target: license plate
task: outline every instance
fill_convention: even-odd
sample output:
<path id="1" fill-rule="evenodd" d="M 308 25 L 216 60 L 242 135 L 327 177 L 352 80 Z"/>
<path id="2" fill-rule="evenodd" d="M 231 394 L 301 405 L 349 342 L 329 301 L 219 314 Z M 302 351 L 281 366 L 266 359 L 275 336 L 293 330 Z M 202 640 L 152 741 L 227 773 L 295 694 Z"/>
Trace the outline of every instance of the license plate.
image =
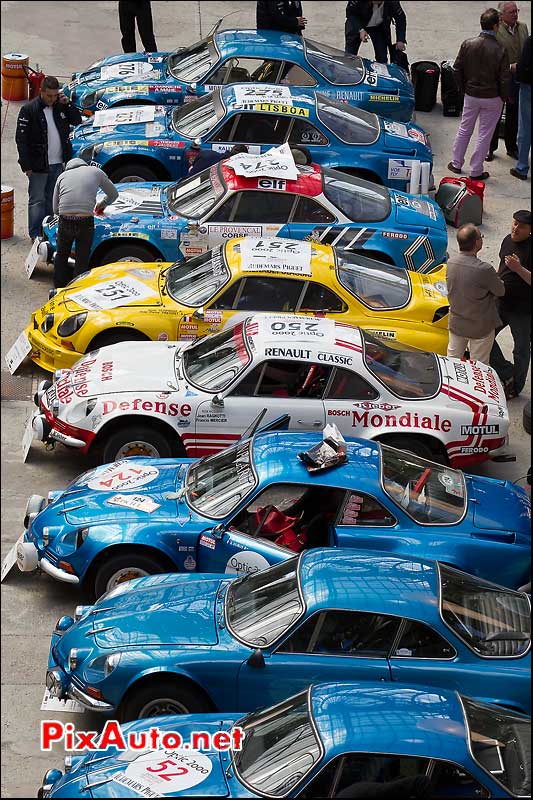
<path id="1" fill-rule="evenodd" d="M 25 268 L 28 279 L 31 277 L 36 266 L 40 260 L 40 256 L 38 250 L 40 242 L 39 238 L 36 238 L 33 243 L 29 253 L 25 261 Z"/>
<path id="2" fill-rule="evenodd" d="M 85 710 L 83 706 L 76 701 L 71 699 L 66 699 L 64 700 L 51 696 L 48 688 L 46 688 L 44 694 L 40 709 L 41 711 L 54 712 L 77 713 L 83 713 Z"/>
<path id="3" fill-rule="evenodd" d="M 24 331 L 23 331 L 5 356 L 6 363 L 11 374 L 13 375 L 20 365 L 31 351 L 32 347 L 27 335 Z"/>
<path id="4" fill-rule="evenodd" d="M 0 582 L 3 582 L 5 578 L 10 572 L 12 568 L 15 564 L 17 560 L 17 547 L 19 543 L 23 540 L 25 534 L 22 534 L 17 541 L 12 547 L 4 559 L 1 569 L 1 573 Z"/>
<path id="5" fill-rule="evenodd" d="M 25 429 L 22 440 L 22 450 L 23 464 L 26 460 L 34 437 L 33 422 L 33 413 L 26 421 Z"/>

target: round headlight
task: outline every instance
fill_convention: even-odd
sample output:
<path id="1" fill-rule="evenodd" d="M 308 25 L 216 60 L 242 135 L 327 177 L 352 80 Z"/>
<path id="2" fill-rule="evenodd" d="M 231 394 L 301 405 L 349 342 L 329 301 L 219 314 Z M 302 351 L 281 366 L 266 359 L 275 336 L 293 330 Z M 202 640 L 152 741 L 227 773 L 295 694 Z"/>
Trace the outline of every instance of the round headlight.
<path id="1" fill-rule="evenodd" d="M 38 796 L 41 797 L 45 795 L 43 794 L 51 792 L 55 784 L 60 780 L 62 776 L 62 772 L 57 769 L 49 769 L 44 775 L 41 788 L 40 787 Z"/>
<path id="2" fill-rule="evenodd" d="M 50 527 L 48 526 L 44 526 L 42 532 L 43 547 L 48 547 L 50 540 Z"/>
<path id="3" fill-rule="evenodd" d="M 43 333 L 47 333 L 53 327 L 54 323 L 54 315 L 52 314 L 47 314 L 41 325 L 41 330 Z"/>
<path id="4" fill-rule="evenodd" d="M 64 615 L 57 622 L 55 628 L 55 633 L 63 633 L 67 630 L 73 625 L 74 625 L 75 621 L 73 617 Z"/>
<path id="5" fill-rule="evenodd" d="M 104 668 L 104 672 L 106 677 L 110 675 L 113 671 L 119 664 L 121 657 L 121 653 L 114 653 L 108 656 L 107 656 L 105 661 Z"/>
<path id="6" fill-rule="evenodd" d="M 58 326 L 57 330 L 57 334 L 62 337 L 68 337 L 74 335 L 82 326 L 86 320 L 87 316 L 87 312 L 83 312 L 69 317 L 61 322 Z"/>
<path id="7" fill-rule="evenodd" d="M 46 686 L 52 697 L 61 698 L 64 691 L 63 677 L 59 669 L 52 669 L 47 672 L 46 679 Z"/>

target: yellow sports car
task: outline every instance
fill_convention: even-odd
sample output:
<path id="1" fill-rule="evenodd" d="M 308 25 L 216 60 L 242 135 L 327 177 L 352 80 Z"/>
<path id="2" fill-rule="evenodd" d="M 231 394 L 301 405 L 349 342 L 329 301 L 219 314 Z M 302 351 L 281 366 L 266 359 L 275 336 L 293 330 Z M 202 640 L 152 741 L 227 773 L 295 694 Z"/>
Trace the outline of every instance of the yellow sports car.
<path id="1" fill-rule="evenodd" d="M 129 340 L 187 340 L 218 331 L 239 314 L 258 312 L 289 312 L 330 317 L 360 326 L 377 336 L 441 354 L 446 354 L 448 309 L 444 264 L 429 274 L 420 274 L 389 266 L 348 251 L 337 251 L 329 245 L 284 239 L 259 239 L 246 237 L 233 239 L 186 262 L 145 264 L 120 262 L 93 269 L 56 293 L 41 309 L 34 313 L 26 331 L 31 347 L 31 358 L 47 371 L 71 367 L 82 354 L 109 344 Z"/>

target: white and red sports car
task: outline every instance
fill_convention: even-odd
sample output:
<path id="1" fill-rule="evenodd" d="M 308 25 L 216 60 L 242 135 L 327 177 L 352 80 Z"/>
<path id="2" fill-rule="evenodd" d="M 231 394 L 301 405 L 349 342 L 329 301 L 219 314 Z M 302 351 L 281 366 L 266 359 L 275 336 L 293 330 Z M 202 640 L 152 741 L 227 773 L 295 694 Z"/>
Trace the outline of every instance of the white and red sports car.
<path id="1" fill-rule="evenodd" d="M 506 443 L 509 421 L 503 388 L 495 372 L 485 364 L 448 358 L 417 350 L 400 349 L 394 342 L 386 343 L 353 326 L 320 317 L 295 318 L 291 315 L 257 314 L 195 342 L 129 342 L 112 345 L 88 354 L 70 369 L 56 373 L 56 383 L 44 382 L 35 398 L 41 410 L 33 419 L 33 428 L 43 442 L 61 442 L 85 453 L 95 450 L 106 461 L 115 461 L 131 455 L 199 457 L 219 451 L 237 440 L 266 406 L 265 423 L 285 413 L 290 414 L 290 430 L 321 430 L 327 422 L 335 422 L 344 436 L 367 437 L 460 467 L 490 458 Z"/>

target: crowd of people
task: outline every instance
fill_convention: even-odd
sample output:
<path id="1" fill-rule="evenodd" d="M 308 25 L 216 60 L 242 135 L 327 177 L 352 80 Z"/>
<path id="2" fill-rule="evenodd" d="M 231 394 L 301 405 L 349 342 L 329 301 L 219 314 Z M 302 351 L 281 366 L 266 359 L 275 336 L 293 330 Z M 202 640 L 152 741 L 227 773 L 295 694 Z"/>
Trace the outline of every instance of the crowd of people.
<path id="1" fill-rule="evenodd" d="M 513 216 L 511 232 L 501 243 L 499 269 L 477 257 L 483 246 L 483 235 L 474 224 L 463 225 L 457 232 L 458 252 L 449 258 L 447 272 L 450 312 L 448 356 L 470 357 L 492 365 L 501 377 L 508 400 L 519 395 L 525 385 L 530 359 L 531 211 L 519 209 Z M 469 163 L 471 179 L 486 181 L 490 176 L 483 163 L 495 159 L 502 125 L 507 155 L 516 162 L 509 174 L 518 180 L 528 179 L 531 138 L 531 38 L 526 24 L 518 20 L 519 11 L 515 2 L 500 2 L 498 8 L 489 8 L 481 14 L 479 34 L 462 42 L 453 66 L 457 85 L 464 96 L 463 109 L 448 168 L 453 173 L 462 174 L 466 152 L 478 123 L 478 133 Z M 53 213 L 59 216 L 58 247 L 53 281 L 58 288 L 86 270 L 94 229 L 94 216 L 117 198 L 117 190 L 101 170 L 73 157 L 69 131 L 82 120 L 79 110 L 62 93 L 56 77 L 45 77 L 38 96 L 22 107 L 17 121 L 16 140 L 21 170 L 28 176 L 28 232 L 32 241 L 39 235 L 43 218 Z M 377 62 L 407 66 L 407 17 L 399 1 L 350 0 L 346 5 L 345 50 L 356 55 L 362 43 L 371 40 Z M 136 52 L 135 24 L 146 51 L 157 51 L 150 2 L 122 2 L 118 3 L 123 52 Z M 257 29 L 271 29 L 301 35 L 308 25 L 300 0 L 258 1 L 256 21 Z M 238 145 L 229 153 L 215 153 L 194 142 L 191 149 L 189 174 L 194 174 L 226 156 L 246 151 L 245 145 Z M 514 343 L 513 363 L 505 358 L 497 341 L 498 333 L 509 326 Z M 76 266 L 70 266 L 69 255 L 75 244 Z M 104 191 L 104 199 L 96 204 L 97 192 Z"/>

